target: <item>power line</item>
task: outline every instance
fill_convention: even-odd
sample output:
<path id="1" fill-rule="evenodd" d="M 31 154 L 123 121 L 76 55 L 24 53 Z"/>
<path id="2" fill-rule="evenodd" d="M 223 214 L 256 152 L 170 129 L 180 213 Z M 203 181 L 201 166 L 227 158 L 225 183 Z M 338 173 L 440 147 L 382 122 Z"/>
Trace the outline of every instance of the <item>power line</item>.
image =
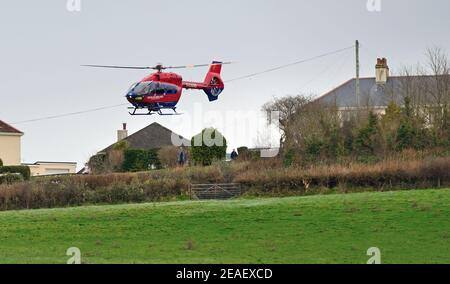
<path id="1" fill-rule="evenodd" d="M 315 81 L 319 78 L 323 77 L 324 74 L 328 73 L 333 67 L 338 66 L 338 70 L 336 73 L 333 73 L 334 75 L 338 73 L 339 70 L 340 71 L 347 61 L 349 57 L 350 53 L 345 56 L 346 57 L 341 57 L 337 58 L 337 60 L 330 65 L 328 66 L 315 76 L 311 79 L 302 85 L 299 89 L 301 90 L 310 84 Z M 338 65 L 338 63 L 340 63 L 339 66 Z M 330 77 L 334 77 L 336 76 L 332 76 Z"/>
<path id="2" fill-rule="evenodd" d="M 122 106 L 128 105 L 128 103 L 125 103 L 121 104 L 110 106 L 101 107 L 87 110 L 69 113 L 51 116 L 27 120 L 11 123 L 12 124 L 20 124 L 34 122 L 53 119 L 60 118 L 77 115 L 103 110 L 110 109 Z"/>
<path id="3" fill-rule="evenodd" d="M 347 56 L 342 59 L 344 59 L 341 63 L 339 67 L 335 70 L 330 77 L 332 78 L 336 78 L 341 72 L 347 62 L 352 55 L 350 52 L 349 54 L 345 55 Z M 332 84 L 330 89 L 333 89 L 337 87 L 337 85 L 336 84 Z"/>
<path id="4" fill-rule="evenodd" d="M 353 45 L 351 46 L 333 51 L 316 56 L 291 63 L 275 67 L 262 71 L 239 77 L 229 80 L 226 81 L 227 83 L 245 79 L 250 78 L 264 74 L 293 66 L 311 61 L 324 57 L 335 54 L 345 51 L 349 49 L 353 49 L 355 46 Z"/>

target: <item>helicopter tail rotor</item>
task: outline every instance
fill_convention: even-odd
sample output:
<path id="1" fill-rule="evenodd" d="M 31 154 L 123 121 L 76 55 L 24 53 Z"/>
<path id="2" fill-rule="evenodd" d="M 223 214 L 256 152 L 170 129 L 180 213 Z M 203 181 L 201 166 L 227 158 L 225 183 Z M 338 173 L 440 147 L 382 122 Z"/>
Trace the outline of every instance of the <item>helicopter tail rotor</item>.
<path id="1" fill-rule="evenodd" d="M 205 78 L 204 84 L 207 86 L 204 90 L 204 91 L 207 95 L 210 102 L 213 101 L 217 100 L 219 95 L 223 92 L 224 88 L 224 83 L 220 75 L 223 63 L 217 61 L 213 61 L 207 74 Z"/>

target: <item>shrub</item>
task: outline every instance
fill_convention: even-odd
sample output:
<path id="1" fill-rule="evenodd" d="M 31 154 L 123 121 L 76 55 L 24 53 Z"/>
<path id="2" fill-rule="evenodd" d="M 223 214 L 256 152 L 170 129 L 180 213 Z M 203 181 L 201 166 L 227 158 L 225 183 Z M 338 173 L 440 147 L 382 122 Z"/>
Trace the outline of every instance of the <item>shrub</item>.
<path id="1" fill-rule="evenodd" d="M 370 111 L 368 118 L 367 124 L 362 128 L 359 131 L 355 141 L 356 146 L 358 154 L 364 158 L 371 157 L 375 155 L 377 134 L 379 134 L 378 127 L 378 120 L 377 115 Z"/>
<path id="2" fill-rule="evenodd" d="M 23 181 L 24 179 L 22 175 L 20 174 L 12 174 L 8 173 L 6 174 L 0 174 L 0 184 L 10 184 Z"/>
<path id="3" fill-rule="evenodd" d="M 238 149 L 237 147 L 238 156 L 239 154 L 238 159 L 240 161 L 256 161 L 260 159 L 261 157 L 261 150 L 257 149 L 251 149 L 251 150 L 247 147 L 239 147 Z"/>
<path id="4" fill-rule="evenodd" d="M 28 182 L 0 185 L 0 210 L 7 210 L 64 207 L 69 206 L 77 206 L 87 204 L 109 204 L 162 201 L 177 198 L 187 191 L 189 184 L 189 180 L 185 178 L 185 171 L 175 174 L 170 171 L 164 170 L 142 173 L 113 174 L 94 176 L 39 177 Z"/>
<path id="5" fill-rule="evenodd" d="M 177 158 L 178 148 L 174 146 L 165 146 L 158 151 L 158 157 L 162 167 L 165 168 L 172 168 L 177 166 Z"/>
<path id="6" fill-rule="evenodd" d="M 123 170 L 127 172 L 131 172 L 144 171 L 150 169 L 157 168 L 161 168 L 161 164 L 158 158 L 158 150 L 154 149 L 149 150 L 135 149 L 128 149 L 124 151 L 124 155 Z"/>
<path id="7" fill-rule="evenodd" d="M 90 158 L 88 163 L 89 167 L 90 170 L 92 174 L 99 174 L 106 173 L 107 171 L 107 166 L 106 161 L 107 163 L 107 157 L 106 153 L 100 153 L 96 155 L 95 155 Z"/>
<path id="8" fill-rule="evenodd" d="M 316 137 L 313 137 L 309 140 L 305 141 L 305 155 L 306 161 L 311 162 L 317 161 L 320 157 L 324 147 L 325 147 L 325 143 Z"/>
<path id="9" fill-rule="evenodd" d="M 374 164 L 357 163 L 346 166 L 340 165 L 320 166 L 316 166 L 308 168 L 301 168 L 297 167 L 283 168 L 277 167 L 264 170 L 257 168 L 248 167 L 248 170 L 242 171 L 235 177 L 234 181 L 241 183 L 248 188 L 259 188 L 268 191 L 273 191 L 282 188 L 288 188 L 292 190 L 297 190 L 301 193 L 311 188 L 329 188 L 342 187 L 351 190 L 362 187 L 367 188 L 374 188 L 380 190 L 392 188 L 420 188 L 448 186 L 450 183 L 450 157 L 436 158 L 429 160 L 411 160 L 407 161 L 399 160 L 387 160 Z"/>
<path id="10" fill-rule="evenodd" d="M 412 125 L 410 122 L 405 120 L 400 125 L 400 126 L 397 131 L 397 142 L 396 140 L 397 147 L 396 147 L 398 151 L 402 151 L 403 150 L 414 146 L 414 141 L 417 134 L 416 135 L 416 130 Z"/>
<path id="11" fill-rule="evenodd" d="M 237 151 L 239 156 L 239 160 L 246 161 L 251 159 L 251 154 L 248 148 L 249 147 L 240 147 L 236 149 L 238 150 Z"/>
<path id="12" fill-rule="evenodd" d="M 294 150 L 293 149 L 289 149 L 287 150 L 286 150 L 283 156 L 283 163 L 285 167 L 288 167 L 293 165 L 295 156 L 294 154 Z"/>
<path id="13" fill-rule="evenodd" d="M 108 164 L 112 172 L 119 172 L 123 169 L 124 157 L 124 150 L 114 149 L 110 151 L 109 151 L 107 156 L 108 160 Z"/>
<path id="14" fill-rule="evenodd" d="M 25 180 L 29 180 L 31 176 L 30 168 L 27 166 L 2 166 L 4 167 L 0 167 L 0 174 L 6 174 L 4 173 L 11 174 L 21 174 L 22 176 Z"/>
<path id="15" fill-rule="evenodd" d="M 123 167 L 124 157 L 124 151 L 128 149 L 129 145 L 127 141 L 123 140 L 113 145 L 112 148 L 104 152 L 99 153 L 91 157 L 88 163 L 91 173 L 96 174 L 102 174 L 114 172 L 121 172 Z"/>
<path id="16" fill-rule="evenodd" d="M 191 149 L 192 159 L 195 164 L 205 166 L 211 165 L 214 160 L 222 160 L 226 157 L 227 142 L 224 136 L 217 130 L 212 128 L 208 128 L 203 130 L 202 132 L 192 138 L 191 143 Z"/>

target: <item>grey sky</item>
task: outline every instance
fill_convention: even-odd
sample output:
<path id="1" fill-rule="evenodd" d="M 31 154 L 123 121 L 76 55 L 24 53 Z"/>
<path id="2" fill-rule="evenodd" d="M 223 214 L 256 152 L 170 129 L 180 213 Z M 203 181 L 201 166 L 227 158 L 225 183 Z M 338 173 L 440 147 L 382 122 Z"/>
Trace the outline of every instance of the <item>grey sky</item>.
<path id="1" fill-rule="evenodd" d="M 214 59 L 239 61 L 238 65 L 224 66 L 223 79 L 227 80 L 349 46 L 358 38 L 363 46 L 361 52 L 362 76 L 373 76 L 376 56 L 386 56 L 393 72 L 402 66 L 424 60 L 424 52 L 427 47 L 437 45 L 449 50 L 450 4 L 449 0 L 382 0 L 382 11 L 370 13 L 366 8 L 367 0 L 318 0 L 310 1 L 290 0 L 230 0 L 156 1 L 82 0 L 82 12 L 67 12 L 65 0 L 29 1 L 21 0 L 2 1 L 0 11 L 0 119 L 10 123 L 47 116 L 125 103 L 124 95 L 130 84 L 143 78 L 147 72 L 132 70 L 107 70 L 81 68 L 81 64 L 151 65 L 161 62 L 167 65 L 198 63 L 207 63 Z M 14 125 L 25 132 L 22 144 L 22 159 L 27 162 L 39 160 L 76 161 L 81 165 L 88 157 L 116 140 L 116 130 L 126 121 L 131 133 L 156 121 L 188 137 L 193 134 L 179 128 L 179 117 L 130 117 L 124 107 L 58 119 Z M 201 91 L 184 92 L 178 107 L 181 112 L 192 114 L 194 103 L 201 103 L 203 112 L 214 110 L 259 110 L 262 105 L 273 97 L 301 93 L 321 94 L 354 76 L 353 50 L 253 78 L 229 83 L 217 103 L 209 103 Z M 207 69 L 179 71 L 185 80 L 202 81 Z M 232 137 L 230 147 L 240 146 L 240 137 Z"/>

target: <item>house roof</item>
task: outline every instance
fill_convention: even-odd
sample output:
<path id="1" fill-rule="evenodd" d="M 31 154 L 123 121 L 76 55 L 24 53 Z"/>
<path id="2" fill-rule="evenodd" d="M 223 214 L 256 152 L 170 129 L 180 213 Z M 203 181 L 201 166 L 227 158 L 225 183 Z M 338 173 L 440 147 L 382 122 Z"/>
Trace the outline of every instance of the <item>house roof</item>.
<path id="1" fill-rule="evenodd" d="M 360 78 L 360 106 L 366 106 L 383 107 L 388 105 L 392 100 L 398 104 L 403 104 L 403 96 L 406 86 L 415 80 L 419 80 L 435 78 L 431 76 L 393 76 L 388 78 L 387 84 L 377 84 L 375 78 Z M 356 96 L 356 79 L 353 78 L 315 100 L 318 101 L 330 104 L 334 104 L 338 107 L 358 107 Z"/>
<path id="2" fill-rule="evenodd" d="M 25 163 L 22 165 L 60 165 L 77 165 L 77 163 L 75 162 L 59 162 L 43 161 L 38 161 L 34 163 Z"/>
<path id="3" fill-rule="evenodd" d="M 19 131 L 19 130 L 8 124 L 3 121 L 0 120 L 0 133 L 6 133 L 19 134 L 23 134 L 23 132 Z"/>
<path id="4" fill-rule="evenodd" d="M 180 135 L 174 133 L 169 129 L 165 127 L 160 124 L 155 122 L 131 135 L 121 141 L 127 141 L 130 148 L 137 149 L 145 149 L 143 150 L 157 149 L 166 146 L 173 146 L 172 139 L 172 134 L 176 135 L 183 141 L 183 145 L 190 145 L 190 141 L 186 139 Z M 103 152 L 111 150 L 111 148 L 117 143 L 114 143 L 103 150 Z"/>

